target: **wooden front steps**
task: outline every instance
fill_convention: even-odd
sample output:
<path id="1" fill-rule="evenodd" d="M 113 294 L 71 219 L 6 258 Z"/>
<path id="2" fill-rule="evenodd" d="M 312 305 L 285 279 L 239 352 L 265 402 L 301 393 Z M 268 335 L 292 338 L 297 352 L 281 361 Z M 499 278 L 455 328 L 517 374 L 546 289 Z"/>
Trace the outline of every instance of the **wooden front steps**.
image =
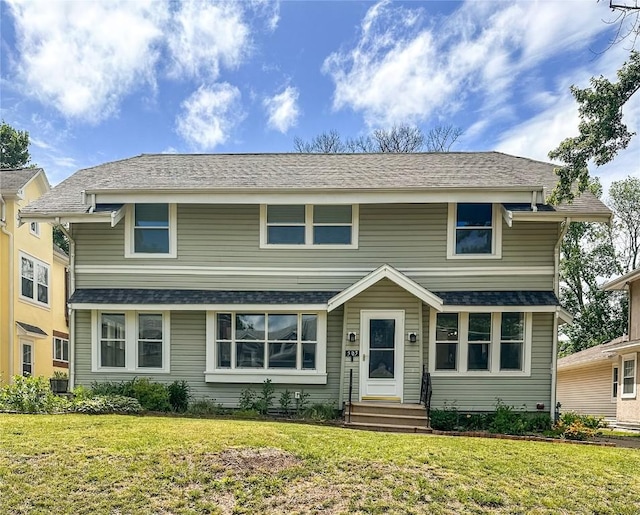
<path id="1" fill-rule="evenodd" d="M 346 405 L 344 414 L 345 422 L 344 427 L 380 431 L 424 433 L 430 433 L 431 430 L 424 406 L 417 404 L 408 404 L 373 402 L 354 402 L 351 406 L 351 413 L 349 417 L 349 404 Z"/>

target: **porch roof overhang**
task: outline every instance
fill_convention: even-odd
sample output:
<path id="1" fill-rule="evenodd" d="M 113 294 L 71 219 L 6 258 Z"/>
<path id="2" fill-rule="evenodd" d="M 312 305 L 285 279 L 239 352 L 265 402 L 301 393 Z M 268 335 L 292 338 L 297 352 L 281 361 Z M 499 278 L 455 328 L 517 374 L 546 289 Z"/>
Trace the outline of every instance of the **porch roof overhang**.
<path id="1" fill-rule="evenodd" d="M 20 336 L 25 336 L 30 337 L 36 339 L 40 339 L 47 338 L 48 334 L 44 330 L 37 326 L 23 322 L 17 321 L 16 322 L 17 329 Z"/>
<path id="2" fill-rule="evenodd" d="M 443 299 L 420 285 L 388 264 L 385 264 L 375 270 L 347 288 L 327 301 L 327 311 L 331 312 L 378 282 L 383 279 L 388 279 L 438 311 L 443 311 Z"/>

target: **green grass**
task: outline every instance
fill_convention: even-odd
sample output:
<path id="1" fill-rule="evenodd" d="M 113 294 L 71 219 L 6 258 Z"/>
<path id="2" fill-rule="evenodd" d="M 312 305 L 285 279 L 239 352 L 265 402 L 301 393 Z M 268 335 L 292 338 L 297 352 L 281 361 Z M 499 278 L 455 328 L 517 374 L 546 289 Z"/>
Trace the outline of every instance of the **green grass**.
<path id="1" fill-rule="evenodd" d="M 625 514 L 640 513 L 640 452 L 633 449 L 472 438 L 360 432 L 338 428 L 269 422 L 146 417 L 62 415 L 0 415 L 0 513 L 132 513 L 435 513 L 574 513 Z"/>

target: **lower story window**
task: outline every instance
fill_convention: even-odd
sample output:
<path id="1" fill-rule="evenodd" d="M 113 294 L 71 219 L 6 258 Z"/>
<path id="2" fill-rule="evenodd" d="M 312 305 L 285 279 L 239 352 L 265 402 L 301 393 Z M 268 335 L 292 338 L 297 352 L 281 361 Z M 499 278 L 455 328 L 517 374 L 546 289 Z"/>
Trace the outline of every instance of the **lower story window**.
<path id="1" fill-rule="evenodd" d="M 316 359 L 318 314 L 287 313 L 217 313 L 216 318 L 216 369 L 271 369 L 294 370 L 316 370 Z"/>
<path id="2" fill-rule="evenodd" d="M 634 398 L 636 395 L 636 372 L 637 362 L 635 354 L 623 355 L 622 366 L 622 398 Z"/>
<path id="3" fill-rule="evenodd" d="M 95 335 L 93 367 L 94 371 L 99 369 L 119 371 L 169 372 L 168 358 L 169 354 L 169 312 L 146 312 L 124 311 L 122 312 L 94 312 Z"/>
<path id="4" fill-rule="evenodd" d="M 614 403 L 618 396 L 619 378 L 619 368 L 618 366 L 614 366 L 612 370 L 612 398 Z"/>
<path id="5" fill-rule="evenodd" d="M 22 375 L 29 378 L 33 373 L 33 348 L 32 344 L 24 343 L 22 345 Z"/>
<path id="6" fill-rule="evenodd" d="M 524 318 L 523 313 L 503 313 L 501 323 L 500 366 L 500 370 L 522 370 L 523 366 L 524 326 Z"/>

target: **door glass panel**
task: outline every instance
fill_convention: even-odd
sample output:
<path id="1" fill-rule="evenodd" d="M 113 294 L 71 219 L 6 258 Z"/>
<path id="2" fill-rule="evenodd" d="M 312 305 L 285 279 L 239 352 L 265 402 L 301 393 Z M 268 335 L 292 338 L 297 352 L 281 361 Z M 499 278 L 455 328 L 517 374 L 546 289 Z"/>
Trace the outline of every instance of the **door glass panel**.
<path id="1" fill-rule="evenodd" d="M 369 378 L 394 378 L 395 374 L 395 319 L 371 319 L 370 324 Z"/>

